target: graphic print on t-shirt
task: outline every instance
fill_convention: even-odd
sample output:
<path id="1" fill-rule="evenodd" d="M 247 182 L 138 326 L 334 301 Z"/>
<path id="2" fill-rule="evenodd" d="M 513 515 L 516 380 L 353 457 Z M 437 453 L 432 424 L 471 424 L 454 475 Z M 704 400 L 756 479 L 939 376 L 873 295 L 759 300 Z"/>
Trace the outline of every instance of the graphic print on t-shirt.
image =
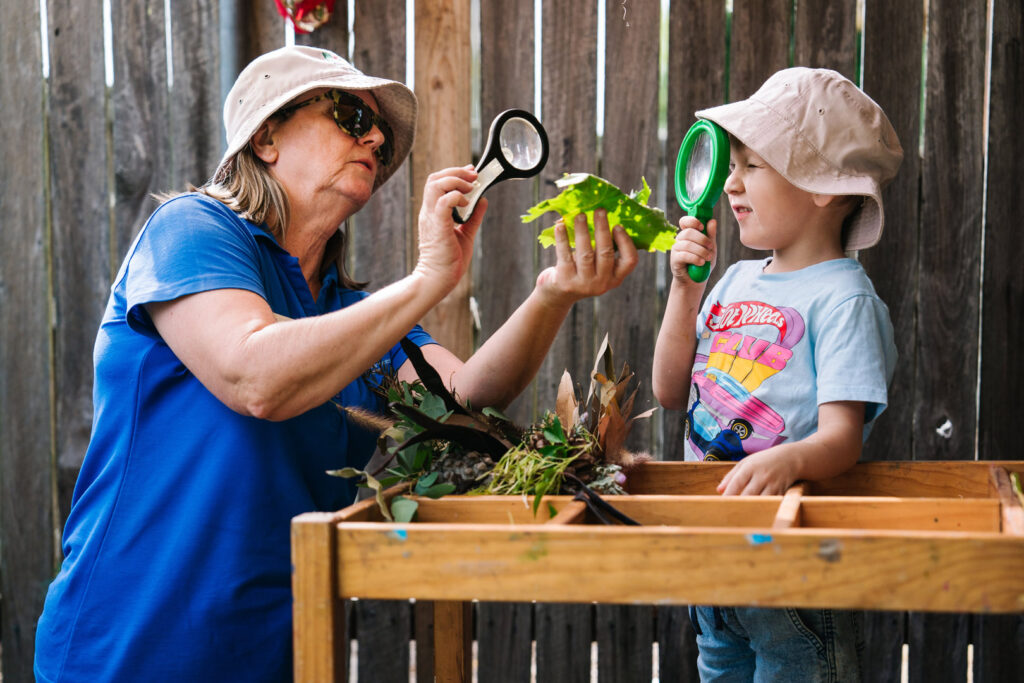
<path id="1" fill-rule="evenodd" d="M 739 460 L 751 453 L 765 449 L 782 441 L 785 422 L 779 414 L 754 395 L 759 387 L 783 371 L 794 354 L 792 350 L 804 335 L 804 320 L 794 308 L 777 308 L 763 302 L 743 301 L 723 306 L 717 302 L 711 306 L 705 325 L 712 336 L 708 355 L 697 354 L 692 380 L 689 406 L 684 423 L 684 437 L 705 460 Z"/>

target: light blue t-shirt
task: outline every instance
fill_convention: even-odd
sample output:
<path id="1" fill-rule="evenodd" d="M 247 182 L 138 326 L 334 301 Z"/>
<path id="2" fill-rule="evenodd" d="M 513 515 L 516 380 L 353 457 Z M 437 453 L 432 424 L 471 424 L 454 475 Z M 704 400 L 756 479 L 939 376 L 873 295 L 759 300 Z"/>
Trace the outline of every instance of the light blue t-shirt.
<path id="1" fill-rule="evenodd" d="M 315 302 L 297 263 L 264 229 L 240 218 L 218 201 L 191 193 L 174 199 L 158 207 L 129 251 L 114 284 L 96 340 L 93 432 L 75 489 L 63 539 L 64 562 L 47 595 L 36 638 L 36 678 L 42 682 L 65 681 L 285 681 L 291 679 L 290 519 L 306 511 L 339 509 L 354 501 L 353 482 L 327 475 L 325 471 L 346 466 L 364 468 L 375 447 L 376 435 L 353 425 L 332 401 L 294 418 L 275 422 L 239 415 L 220 402 L 181 363 L 158 334 L 143 306 L 217 288 L 244 288 L 265 298 L 275 313 L 292 318 L 321 315 L 356 303 L 368 295 L 340 287 L 335 268 L 325 278 Z M 339 404 L 381 411 L 385 407 L 369 385 L 380 376 L 356 379 L 333 398 Z M 399 368 L 407 358 L 396 344 L 376 367 Z M 432 341 L 418 326 L 407 335 L 418 346 Z"/>
<path id="2" fill-rule="evenodd" d="M 741 261 L 730 267 L 706 298 L 697 321 L 698 342 L 684 427 L 686 460 L 740 460 L 748 454 L 785 442 L 803 439 L 817 431 L 818 405 L 838 401 L 860 401 L 866 404 L 864 438 L 887 403 L 887 387 L 895 368 L 896 352 L 888 310 L 858 262 L 847 258 L 823 262 L 794 272 L 773 274 L 763 273 L 767 260 Z"/>

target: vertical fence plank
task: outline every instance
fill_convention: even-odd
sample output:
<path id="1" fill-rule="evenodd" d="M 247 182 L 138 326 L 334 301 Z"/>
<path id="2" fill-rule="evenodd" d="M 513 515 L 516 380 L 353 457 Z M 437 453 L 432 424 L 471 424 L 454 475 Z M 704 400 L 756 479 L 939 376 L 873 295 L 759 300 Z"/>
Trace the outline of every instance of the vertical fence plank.
<path id="1" fill-rule="evenodd" d="M 684 135 L 695 120 L 694 113 L 700 109 L 724 103 L 726 99 L 726 5 L 720 0 L 698 0 L 693 2 L 672 2 L 670 8 L 668 46 L 668 70 L 666 164 L 666 195 L 664 204 L 669 220 L 676 225 L 682 213 L 674 195 L 674 175 L 676 158 Z M 696 667 L 697 651 L 694 633 L 685 606 L 658 606 L 657 611 L 657 635 L 659 646 L 659 670 L 661 681 L 695 682 L 699 680 Z M 662 427 L 660 460 L 681 460 L 683 456 L 682 411 L 664 411 L 660 421 Z M 729 216 L 728 202 L 720 200 L 715 209 L 715 218 L 719 225 L 719 244 L 725 232 L 737 229 Z M 711 277 L 716 280 L 729 264 L 721 257 Z M 670 277 L 667 259 L 662 259 L 667 282 Z M 665 292 L 659 300 L 660 311 L 664 310 Z"/>
<path id="2" fill-rule="evenodd" d="M 110 222 L 107 174 L 107 142 L 102 15 L 98 5 L 69 2 L 48 2 L 51 62 L 48 116 L 53 275 L 56 322 L 54 330 L 54 373 L 59 519 L 66 519 L 77 475 L 88 444 L 92 421 L 92 381 L 91 350 L 110 282 Z"/>
<path id="3" fill-rule="evenodd" d="M 237 51 L 241 59 L 241 68 L 260 55 L 283 46 L 285 42 L 285 19 L 277 12 L 274 2 L 245 2 L 241 0 L 223 0 L 237 3 L 240 22 L 239 31 L 242 44 Z"/>
<path id="4" fill-rule="evenodd" d="M 532 291 L 536 275 L 537 244 L 535 226 L 522 224 L 520 217 L 536 200 L 537 182 L 533 179 L 500 183 L 488 191 L 488 213 L 477 239 L 477 252 L 474 258 L 474 295 L 479 305 L 481 327 L 477 341 L 482 343 L 507 319 Z M 481 126 L 483 134 L 495 116 L 506 109 L 521 108 L 534 113 L 534 15 L 532 3 L 511 3 L 500 0 L 480 0 L 480 98 Z M 477 606 L 478 676 L 480 681 L 509 682 L 529 680 L 532 659 L 533 607 L 530 603 L 481 602 Z M 527 424 L 534 418 L 535 382 L 504 412 L 518 424 Z"/>
<path id="5" fill-rule="evenodd" d="M 1024 116 L 1024 10 L 1019 2 L 998 2 L 993 5 L 990 107 L 984 264 L 981 373 L 981 399 L 979 415 L 980 459 L 1010 459 L 1022 457 L 1015 403 L 1005 399 L 1020 394 L 1019 382 L 1024 373 L 1017 342 L 1024 337 L 1021 313 L 1024 308 L 1024 272 L 1019 261 L 1024 245 L 1012 198 L 1019 197 L 1024 186 L 1021 177 L 1024 142 L 1016 131 Z"/>
<path id="6" fill-rule="evenodd" d="M 857 82 L 856 65 L 856 10 L 857 0 L 801 0 L 796 3 L 796 13 L 794 31 L 794 65 L 834 69 L 853 81 Z"/>
<path id="7" fill-rule="evenodd" d="M 171 33 L 173 80 L 170 92 L 169 115 L 172 144 L 172 188 L 183 191 L 189 183 L 201 185 L 212 175 L 226 146 L 223 132 L 219 58 L 219 11 L 217 0 L 195 0 L 191 2 L 179 2 L 171 4 Z"/>
<path id="8" fill-rule="evenodd" d="M 477 239 L 474 273 L 474 295 L 479 305 L 481 327 L 477 341 L 482 343 L 501 326 L 532 291 L 537 273 L 537 224 L 523 225 L 520 217 L 537 199 L 537 179 L 503 182 L 488 190 L 488 213 Z M 480 0 L 480 105 L 482 134 L 497 114 L 512 107 L 534 112 L 534 12 L 532 3 L 511 3 L 500 0 Z M 517 423 L 528 424 L 535 415 L 535 382 L 504 412 Z M 552 405 L 540 405 L 539 410 L 550 409 Z M 549 158 L 548 167 L 555 162 Z"/>
<path id="9" fill-rule="evenodd" d="M 917 380 L 914 451 L 917 459 L 964 459 L 973 457 L 976 421 L 975 404 L 978 344 L 976 330 L 979 308 L 979 271 L 983 200 L 983 142 L 986 2 L 979 0 L 961 3 L 935 3 L 929 8 L 924 155 L 922 167 L 922 203 L 921 222 L 925 229 L 919 246 L 921 260 L 918 315 Z M 947 437 L 937 429 L 948 421 L 951 427 Z M 957 338 L 956 344 L 936 342 Z"/>
<path id="10" fill-rule="evenodd" d="M 471 63 L 470 38 L 470 0 L 439 0 L 432 3 L 416 3 L 415 26 L 415 88 L 420 104 L 416 149 L 412 158 L 414 205 L 418 209 L 422 197 L 422 189 L 428 175 L 442 168 L 471 163 L 470 126 L 470 85 Z M 468 272 L 451 292 L 424 318 L 425 327 L 441 343 L 464 361 L 472 350 L 472 323 L 469 308 L 470 276 Z"/>
<path id="11" fill-rule="evenodd" d="M 917 149 L 920 132 L 921 83 L 924 18 L 923 6 L 916 3 L 868 2 L 864 18 L 863 88 L 886 112 L 904 149 L 904 159 L 896 178 L 883 192 L 885 228 L 880 244 L 859 254 L 859 259 L 871 278 L 879 295 L 889 307 L 899 359 L 888 393 L 888 406 L 873 429 L 862 456 L 868 460 L 894 460 L 914 458 L 913 428 L 915 387 L 914 356 L 917 345 L 916 305 L 919 268 L 918 258 L 920 234 L 919 209 L 921 160 Z M 866 680 L 899 681 L 906 620 L 905 613 L 865 612 L 866 655 L 864 659 Z"/>
<path id="12" fill-rule="evenodd" d="M 980 254 L 983 200 L 983 144 L 986 2 L 977 0 L 961 3 L 934 3 L 929 7 L 921 214 L 920 269 L 917 325 L 919 334 L 915 351 L 916 395 L 914 399 L 914 454 L 917 459 L 973 459 L 976 424 L 975 399 L 977 371 Z M 965 680 L 969 615 L 911 615 L 909 624 L 912 680 Z M 950 653 L 941 667 L 929 653 Z M 940 430 L 948 421 L 951 431 Z"/>
<path id="13" fill-rule="evenodd" d="M 694 113 L 698 110 L 724 103 L 726 99 L 725 84 L 726 56 L 726 13 L 722 0 L 700 0 L 696 2 L 672 3 L 669 16 L 666 169 L 667 173 L 665 207 L 669 221 L 676 225 L 682 213 L 674 194 L 674 175 L 676 159 L 684 135 L 695 120 Z M 679 460 L 683 459 L 682 411 L 665 411 L 661 418 L 662 430 L 660 459 Z M 737 230 L 727 202 L 720 199 L 715 209 L 720 245 L 726 232 Z M 721 256 L 710 279 L 717 279 L 729 264 Z M 668 259 L 663 259 L 663 267 L 668 282 Z M 659 303 L 663 312 L 665 294 Z M 714 283 L 708 282 L 708 291 Z M 701 49 L 692 49 L 697 44 Z"/>
<path id="14" fill-rule="evenodd" d="M 167 64 L 164 5 L 163 0 L 146 0 L 139 2 L 113 3 L 111 7 L 112 34 L 116 36 L 134 36 L 134 40 L 112 40 L 114 77 L 111 95 L 114 180 L 114 214 L 111 244 L 112 271 L 114 275 L 132 240 L 157 205 L 150 194 L 170 190 L 170 140 L 168 134 Z"/>
<path id="15" fill-rule="evenodd" d="M 660 146 L 658 135 L 660 12 L 660 3 L 630 3 L 626 9 L 617 0 L 606 0 L 605 101 L 601 169 L 601 175 L 625 191 L 641 188 L 641 177 L 653 188 L 657 188 L 661 169 Z M 657 289 L 657 272 L 660 260 L 655 253 L 642 253 L 636 268 L 622 286 L 597 299 L 595 327 L 599 338 L 608 333 L 618 372 L 626 361 L 635 375 L 634 382 L 639 388 L 633 411 L 640 413 L 655 404 L 651 388 L 652 360 L 658 320 L 661 310 Z M 635 451 L 651 451 L 654 443 L 654 420 L 646 419 L 635 422 L 625 446 Z M 664 205 L 663 199 L 652 195 L 651 205 Z"/>
<path id="16" fill-rule="evenodd" d="M 605 91 L 601 175 L 625 191 L 642 188 L 642 176 L 653 187 L 658 187 L 661 161 L 657 119 L 659 78 L 660 3 L 631 3 L 625 8 L 616 0 L 606 0 Z M 597 299 L 595 326 L 598 338 L 608 334 L 618 372 L 626 362 L 635 374 L 634 385 L 639 387 L 633 411 L 640 412 L 654 405 L 651 382 L 654 339 L 660 307 L 657 292 L 657 271 L 660 261 L 654 253 L 641 253 L 638 266 L 621 287 Z M 654 608 L 646 606 L 596 605 L 595 616 L 599 680 L 647 680 L 651 679 Z M 653 444 L 653 419 L 636 421 L 625 445 L 633 451 L 651 451 Z M 652 204 L 661 203 L 652 196 Z"/>
<path id="17" fill-rule="evenodd" d="M 54 481 L 51 388 L 51 325 L 48 251 L 50 244 L 45 196 L 44 88 L 38 6 L 0 0 L 0 60 L 0 108 L 10 135 L 6 137 L 6 158 L 0 166 L 0 207 L 3 247 L 0 251 L 0 354 L 4 366 L 0 376 L 0 589 L 2 622 L 0 628 L 3 656 L 0 678 L 11 681 L 32 680 L 35 626 L 55 564 Z"/>
<path id="18" fill-rule="evenodd" d="M 904 150 L 903 162 L 895 179 L 883 192 L 885 230 L 878 246 L 860 253 L 859 258 L 872 280 L 880 297 L 887 303 L 893 324 L 899 359 L 889 390 L 889 403 L 866 445 L 865 458 L 872 460 L 912 459 L 915 453 L 913 421 L 917 379 L 914 369 L 917 345 L 917 291 L 920 265 L 918 257 L 921 234 L 919 213 L 921 160 L 918 148 L 921 120 L 921 101 L 916 94 L 921 92 L 922 48 L 924 24 L 923 7 L 915 3 L 870 2 L 866 7 L 864 29 L 863 88 L 886 112 L 896 131 Z"/>
<path id="19" fill-rule="evenodd" d="M 596 78 L 597 4 L 584 0 L 544 0 L 542 21 L 542 113 L 550 144 L 548 164 L 541 174 L 541 197 L 546 198 L 558 193 L 553 182 L 565 172 L 596 172 Z M 593 626 L 593 609 L 589 605 L 537 604 L 535 611 L 537 678 L 540 683 L 589 680 Z M 537 406 L 554 407 L 558 381 L 567 368 L 574 381 L 586 390 L 594 358 L 594 305 L 590 299 L 574 305 L 537 377 Z M 546 249 L 540 255 L 541 269 L 554 261 L 553 249 Z"/>
<path id="20" fill-rule="evenodd" d="M 350 220 L 350 259 L 352 275 L 360 280 L 369 281 L 369 289 L 376 290 L 407 275 L 411 267 L 410 256 L 416 234 L 409 227 L 414 208 L 410 201 L 411 193 L 410 180 L 412 164 L 406 159 L 402 168 L 375 192 L 368 204 Z M 406 77 L 406 24 L 404 0 L 380 0 L 376 2 L 356 3 L 353 32 L 355 38 L 353 62 L 356 67 L 368 74 L 404 82 Z"/>
<path id="21" fill-rule="evenodd" d="M 1024 116 L 1024 9 L 1019 2 L 993 2 L 991 55 L 984 263 L 982 282 L 981 381 L 979 420 L 979 459 L 1020 459 L 1015 402 L 1006 398 L 1020 393 L 1018 386 L 1024 370 L 1017 353 L 1017 341 L 1024 337 L 1020 313 L 1024 308 L 1024 269 L 1020 268 L 1019 257 L 1024 247 L 1010 199 L 1019 197 L 1023 186 L 1020 179 L 1021 161 L 1024 156 L 1024 143 L 1014 131 Z M 1024 618 L 1020 615 L 977 615 L 973 618 L 974 678 L 975 683 L 1024 680 L 1024 667 L 1019 656 L 1024 649 Z"/>

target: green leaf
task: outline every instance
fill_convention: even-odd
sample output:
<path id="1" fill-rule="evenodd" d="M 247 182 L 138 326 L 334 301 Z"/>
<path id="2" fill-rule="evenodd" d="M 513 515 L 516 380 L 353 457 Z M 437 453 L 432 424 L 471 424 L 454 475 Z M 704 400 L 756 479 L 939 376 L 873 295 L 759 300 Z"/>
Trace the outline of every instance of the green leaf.
<path id="1" fill-rule="evenodd" d="M 383 485 L 367 472 L 349 467 L 337 470 L 328 470 L 326 474 L 344 478 L 365 477 L 366 481 L 362 485 L 367 487 L 375 491 L 375 498 L 379 508 L 384 517 L 392 522 L 392 516 L 389 512 L 382 494 L 383 490 Z"/>
<path id="2" fill-rule="evenodd" d="M 416 485 L 418 495 L 420 488 L 426 489 L 433 485 L 436 481 L 438 477 L 438 472 L 431 472 L 419 478 Z"/>
<path id="3" fill-rule="evenodd" d="M 548 505 L 547 503 L 548 507 L 549 518 L 553 518 L 557 515 L 558 511 L 553 504 L 549 502 Z"/>
<path id="4" fill-rule="evenodd" d="M 546 439 L 551 442 L 563 444 L 567 441 L 567 438 L 559 418 L 556 416 L 543 428 L 543 433 Z"/>
<path id="5" fill-rule="evenodd" d="M 419 406 L 420 411 L 433 419 L 443 421 L 441 418 L 445 417 L 449 412 L 444 400 L 440 397 L 433 394 L 426 394 L 423 398 Z"/>
<path id="6" fill-rule="evenodd" d="M 422 496 L 436 499 L 452 493 L 456 490 L 456 486 L 454 484 L 443 482 L 420 491 L 418 484 L 415 493 Z"/>
<path id="7" fill-rule="evenodd" d="M 486 416 L 496 418 L 503 421 L 510 422 L 512 420 L 499 410 L 495 408 L 491 407 L 485 407 L 480 411 Z"/>
<path id="8" fill-rule="evenodd" d="M 392 501 L 391 512 L 396 523 L 407 523 L 412 521 L 418 507 L 418 502 L 401 496 L 395 496 Z"/>
<path id="9" fill-rule="evenodd" d="M 606 180 L 590 174 L 577 173 L 565 175 L 555 183 L 564 190 L 556 197 L 545 200 L 532 207 L 521 217 L 524 223 L 530 222 L 550 211 L 558 212 L 568 228 L 570 245 L 575 246 L 573 218 L 581 212 L 587 216 L 589 233 L 592 237 L 594 226 L 594 210 L 601 208 L 607 210 L 609 226 L 622 225 L 637 247 L 651 251 L 668 251 L 674 242 L 677 228 L 668 222 L 662 209 L 646 207 L 651 191 L 643 178 L 643 189 L 629 197 L 617 187 Z M 545 248 L 554 244 L 554 232 L 552 227 L 540 233 L 539 240 Z"/>

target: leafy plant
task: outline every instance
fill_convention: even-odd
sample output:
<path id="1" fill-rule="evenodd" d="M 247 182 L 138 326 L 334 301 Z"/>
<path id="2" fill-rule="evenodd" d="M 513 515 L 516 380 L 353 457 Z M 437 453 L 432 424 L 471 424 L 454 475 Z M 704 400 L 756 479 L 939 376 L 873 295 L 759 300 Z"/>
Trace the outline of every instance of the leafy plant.
<path id="1" fill-rule="evenodd" d="M 606 180 L 588 173 L 565 174 L 555 185 L 563 189 L 559 195 L 543 201 L 532 207 L 521 217 L 524 223 L 530 222 L 550 211 L 559 213 L 567 228 L 571 247 L 575 245 L 573 218 L 582 213 L 587 216 L 589 234 L 593 243 L 594 211 L 599 208 L 607 210 L 609 226 L 622 225 L 637 247 L 651 251 L 668 251 L 674 243 L 677 227 L 668 222 L 663 211 L 647 205 L 651 192 L 646 180 L 642 177 L 642 189 L 627 195 L 614 185 Z M 554 244 L 554 228 L 549 228 L 541 232 L 539 240 L 545 248 Z"/>

